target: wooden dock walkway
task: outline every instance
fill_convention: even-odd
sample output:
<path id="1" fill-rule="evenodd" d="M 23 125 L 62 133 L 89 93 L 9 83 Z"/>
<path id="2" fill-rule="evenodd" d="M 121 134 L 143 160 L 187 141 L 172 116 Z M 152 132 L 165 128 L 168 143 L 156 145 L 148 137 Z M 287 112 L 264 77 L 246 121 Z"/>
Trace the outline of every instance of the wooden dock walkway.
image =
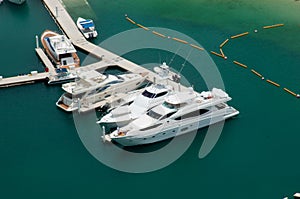
<path id="1" fill-rule="evenodd" d="M 56 74 L 55 68 L 54 66 L 43 50 L 44 49 L 39 48 L 35 48 L 35 50 L 38 55 L 44 64 L 46 68 L 47 67 L 49 71 L 48 72 L 52 75 Z"/>
<path id="2" fill-rule="evenodd" d="M 38 55 L 44 64 L 48 69 L 50 71 L 46 72 L 38 73 L 37 71 L 33 71 L 28 74 L 22 75 L 18 75 L 13 77 L 1 78 L 0 79 L 0 88 L 2 88 L 20 85 L 34 83 L 38 81 L 43 81 L 47 79 L 50 75 L 55 75 L 56 73 L 55 68 L 49 59 L 41 48 L 36 48 L 35 50 Z"/>
<path id="3" fill-rule="evenodd" d="M 5 87 L 9 87 L 14 86 L 26 84 L 35 83 L 35 82 L 44 80 L 48 77 L 48 73 L 47 72 L 39 73 L 31 72 L 30 74 L 22 75 L 0 79 L 0 86 L 1 88 Z"/>

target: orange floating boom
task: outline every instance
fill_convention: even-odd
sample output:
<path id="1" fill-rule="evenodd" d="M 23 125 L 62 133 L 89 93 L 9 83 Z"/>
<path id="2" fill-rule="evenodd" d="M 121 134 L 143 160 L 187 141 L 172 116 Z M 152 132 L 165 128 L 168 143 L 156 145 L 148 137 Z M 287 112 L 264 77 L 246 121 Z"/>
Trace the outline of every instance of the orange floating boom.
<path id="1" fill-rule="evenodd" d="M 161 37 L 165 38 L 166 36 L 162 34 L 155 31 L 152 31 L 152 33 Z"/>
<path id="2" fill-rule="evenodd" d="M 211 53 L 217 56 L 224 58 L 224 56 L 220 54 L 213 51 L 211 51 Z"/>
<path id="3" fill-rule="evenodd" d="M 224 58 L 225 56 L 225 55 L 221 47 L 220 50 L 221 54 Z"/>
<path id="4" fill-rule="evenodd" d="M 297 97 L 297 94 L 286 88 L 284 88 L 285 91 L 296 97 Z"/>
<path id="5" fill-rule="evenodd" d="M 252 69 L 251 68 L 251 72 L 252 72 L 259 77 L 263 78 L 263 76 L 259 73 L 256 71 Z"/>
<path id="6" fill-rule="evenodd" d="M 262 28 L 267 29 L 274 28 L 284 26 L 284 24 L 274 24 L 276 25 L 265 26 Z"/>
<path id="7" fill-rule="evenodd" d="M 172 38 L 172 39 L 179 42 L 186 44 L 188 43 L 188 42 L 175 37 Z"/>
<path id="8" fill-rule="evenodd" d="M 126 17 L 127 20 L 133 24 L 136 24 L 136 22 L 135 22 L 131 19 L 128 17 Z"/>
<path id="9" fill-rule="evenodd" d="M 279 84 L 272 81 L 268 79 L 266 81 L 271 84 L 277 87 L 281 87 L 280 86 Z"/>
<path id="10" fill-rule="evenodd" d="M 233 63 L 240 66 L 244 68 L 249 68 L 247 66 L 239 62 L 235 61 L 233 61 Z M 255 72 L 256 72 L 256 71 L 255 70 Z"/>
<path id="11" fill-rule="evenodd" d="M 244 32 L 246 33 L 242 33 L 234 36 L 231 36 L 231 39 L 233 39 L 244 36 L 249 34 L 249 32 Z"/>
<path id="12" fill-rule="evenodd" d="M 230 39 L 226 39 L 220 46 L 221 49 L 229 40 Z"/>
<path id="13" fill-rule="evenodd" d="M 150 29 L 146 27 L 141 25 L 142 24 L 135 24 L 138 26 L 143 29 L 147 31 Z"/>
<path id="14" fill-rule="evenodd" d="M 190 44 L 190 46 L 199 50 L 204 50 L 204 48 L 202 48 L 196 45 L 192 44 Z"/>

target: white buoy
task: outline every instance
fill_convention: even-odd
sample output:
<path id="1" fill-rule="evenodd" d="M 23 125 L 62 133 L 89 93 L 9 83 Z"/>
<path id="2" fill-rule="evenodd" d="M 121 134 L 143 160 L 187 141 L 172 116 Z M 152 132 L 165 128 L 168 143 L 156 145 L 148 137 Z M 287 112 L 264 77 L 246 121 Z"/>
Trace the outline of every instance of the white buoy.
<path id="1" fill-rule="evenodd" d="M 259 31 L 256 29 L 253 31 L 256 33 Z"/>
<path id="2" fill-rule="evenodd" d="M 40 48 L 39 47 L 38 35 L 36 35 L 36 48 Z"/>
<path id="3" fill-rule="evenodd" d="M 106 141 L 105 134 L 105 126 L 102 126 L 102 139 L 104 143 Z"/>
<path id="4" fill-rule="evenodd" d="M 58 16 L 58 7 L 56 5 L 55 9 L 56 13 L 56 19 Z"/>

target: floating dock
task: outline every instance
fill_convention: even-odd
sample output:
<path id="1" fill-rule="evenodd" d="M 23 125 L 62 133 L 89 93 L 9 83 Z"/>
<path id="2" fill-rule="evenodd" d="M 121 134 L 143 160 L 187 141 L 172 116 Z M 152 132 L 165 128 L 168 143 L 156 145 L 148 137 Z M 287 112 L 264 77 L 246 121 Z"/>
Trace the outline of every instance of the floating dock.
<path id="1" fill-rule="evenodd" d="M 35 50 L 38 55 L 44 64 L 50 74 L 52 75 L 56 74 L 55 68 L 54 66 L 43 50 L 44 49 L 38 48 L 35 49 Z"/>
<path id="2" fill-rule="evenodd" d="M 39 73 L 36 71 L 31 71 L 31 73 L 27 74 L 20 75 L 12 77 L 4 78 L 1 75 L 0 80 L 0 88 L 15 86 L 19 85 L 30 84 L 34 83 L 38 81 L 43 81 L 48 77 L 48 73 L 46 72 Z"/>

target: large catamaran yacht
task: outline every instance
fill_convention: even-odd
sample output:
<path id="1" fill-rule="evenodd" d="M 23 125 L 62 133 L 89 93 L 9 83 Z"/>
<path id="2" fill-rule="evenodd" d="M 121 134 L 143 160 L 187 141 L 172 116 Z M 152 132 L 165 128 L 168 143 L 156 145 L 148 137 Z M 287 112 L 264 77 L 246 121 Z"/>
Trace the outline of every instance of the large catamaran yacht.
<path id="1" fill-rule="evenodd" d="M 78 74 L 78 79 L 74 82 L 67 83 L 62 85 L 62 88 L 65 92 L 59 99 L 56 104 L 59 107 L 66 111 L 73 111 L 78 109 L 82 106 L 84 106 L 86 110 L 91 110 L 95 108 L 95 104 L 103 99 L 118 93 L 125 93 L 133 90 L 140 86 L 146 78 L 146 74 L 129 74 L 113 75 L 109 74 L 105 75 L 101 73 L 96 70 L 88 70 L 90 71 L 85 71 Z"/>
<path id="2" fill-rule="evenodd" d="M 198 93 L 191 88 L 190 90 L 175 93 L 166 97 L 164 103 L 154 107 L 141 116 L 124 127 L 118 128 L 110 134 L 104 135 L 104 139 L 111 141 L 112 140 L 124 146 L 129 146 L 153 143 L 187 133 L 209 125 L 232 117 L 240 113 L 238 111 L 225 103 L 232 99 L 221 89 L 214 88 L 210 91 L 205 91 Z"/>

